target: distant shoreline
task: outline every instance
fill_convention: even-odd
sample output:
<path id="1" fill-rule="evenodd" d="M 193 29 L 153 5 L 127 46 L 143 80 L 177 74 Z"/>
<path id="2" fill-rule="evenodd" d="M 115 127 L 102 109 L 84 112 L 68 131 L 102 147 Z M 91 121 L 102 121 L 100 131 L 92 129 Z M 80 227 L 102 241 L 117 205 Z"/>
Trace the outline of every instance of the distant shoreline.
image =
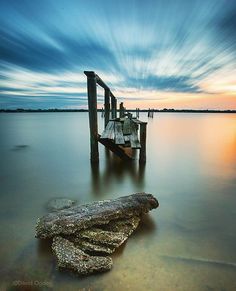
<path id="1" fill-rule="evenodd" d="M 88 109 L 0 109 L 0 113 L 38 113 L 57 112 L 88 112 Z M 236 110 L 203 110 L 185 109 L 160 109 L 162 110 L 155 109 L 151 109 L 151 111 L 159 113 L 236 113 Z M 146 109 L 140 109 L 139 112 L 147 112 L 150 110 Z M 136 112 L 136 110 L 134 109 L 131 109 L 126 111 L 130 112 Z M 102 109 L 98 109 L 98 112 L 102 112 Z"/>

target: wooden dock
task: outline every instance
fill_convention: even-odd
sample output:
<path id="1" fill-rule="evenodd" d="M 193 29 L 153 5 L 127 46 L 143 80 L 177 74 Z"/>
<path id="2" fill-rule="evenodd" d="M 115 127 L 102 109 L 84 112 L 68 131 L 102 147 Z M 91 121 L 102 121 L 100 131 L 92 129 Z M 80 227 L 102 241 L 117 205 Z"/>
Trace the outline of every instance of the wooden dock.
<path id="1" fill-rule="evenodd" d="M 90 136 L 91 162 L 99 162 L 98 141 L 123 160 L 132 160 L 132 157 L 127 153 L 126 148 L 136 149 L 140 149 L 139 160 L 141 162 L 146 162 L 146 125 L 148 124 L 137 119 L 139 115 L 139 109 L 137 108 L 135 119 L 131 113 L 127 113 L 122 101 L 120 104 L 118 111 L 117 108 L 117 99 L 112 93 L 110 89 L 96 73 L 92 71 L 86 71 L 84 72 L 87 77 L 88 101 Z M 101 135 L 98 133 L 97 114 L 97 84 L 101 86 L 104 90 L 104 130 Z M 119 117 L 117 117 L 117 110 L 119 113 Z"/>

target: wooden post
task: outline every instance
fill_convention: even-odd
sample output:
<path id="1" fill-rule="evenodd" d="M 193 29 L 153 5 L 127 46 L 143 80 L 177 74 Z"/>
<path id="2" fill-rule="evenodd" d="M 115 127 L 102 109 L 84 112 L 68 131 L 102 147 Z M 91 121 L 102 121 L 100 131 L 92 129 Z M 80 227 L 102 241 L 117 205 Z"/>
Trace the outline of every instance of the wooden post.
<path id="1" fill-rule="evenodd" d="M 145 163 L 146 161 L 146 130 L 147 124 L 146 122 L 142 122 L 141 124 L 140 122 L 140 142 L 141 146 L 139 158 L 139 162 L 141 163 Z"/>
<path id="2" fill-rule="evenodd" d="M 114 107 L 115 115 L 114 113 L 116 119 L 117 117 L 117 99 L 115 97 L 115 109 Z"/>
<path id="3" fill-rule="evenodd" d="M 98 142 L 98 134 L 97 113 L 97 97 L 96 78 L 96 74 L 93 72 L 85 72 L 87 79 L 88 100 L 89 121 L 90 131 L 90 146 L 91 154 L 90 152 L 91 162 L 97 162 L 99 161 Z"/>
<path id="4" fill-rule="evenodd" d="M 112 94 L 111 99 L 111 103 L 112 117 L 114 120 L 117 116 L 117 100 L 116 99 Z"/>
<path id="5" fill-rule="evenodd" d="M 110 89 L 105 89 L 105 97 L 104 95 L 105 101 L 104 105 L 105 111 L 105 122 L 104 124 L 105 128 L 107 124 L 108 124 L 110 116 Z"/>
<path id="6" fill-rule="evenodd" d="M 120 118 L 123 118 L 124 116 L 124 109 L 123 102 L 121 102 L 120 105 L 120 110 L 119 108 L 120 114 L 120 116 L 119 114 Z"/>

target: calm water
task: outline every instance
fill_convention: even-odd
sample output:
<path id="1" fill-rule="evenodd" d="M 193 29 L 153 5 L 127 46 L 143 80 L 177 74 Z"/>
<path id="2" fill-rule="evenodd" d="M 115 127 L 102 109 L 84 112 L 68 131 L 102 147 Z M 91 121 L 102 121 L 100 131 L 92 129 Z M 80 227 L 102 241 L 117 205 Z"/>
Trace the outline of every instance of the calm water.
<path id="1" fill-rule="evenodd" d="M 87 113 L 45 113 L 21 114 L 0 114 L 0 204 L 1 230 L 0 262 L 1 290 L 18 290 L 13 285 L 20 285 L 21 290 L 45 290 L 49 289 L 60 290 L 147 290 L 236 290 L 236 122 L 236 114 L 155 114 L 154 118 L 148 120 L 147 162 L 145 167 L 139 167 L 137 160 L 128 166 L 107 153 L 101 144 L 100 149 L 100 166 L 91 167 L 89 160 L 89 142 Z M 150 213 L 123 247 L 113 256 L 114 266 L 111 272 L 83 278 L 78 278 L 67 273 L 59 273 L 56 269 L 49 242 L 40 242 L 34 238 L 34 227 L 36 219 L 46 213 L 45 205 L 51 197 L 66 197 L 75 199 L 82 203 L 100 199 L 112 198 L 140 191 L 146 191 L 154 194 L 160 202 L 160 207 Z M 99 116 L 100 128 L 104 122 Z M 146 120 L 146 114 L 139 117 Z"/>

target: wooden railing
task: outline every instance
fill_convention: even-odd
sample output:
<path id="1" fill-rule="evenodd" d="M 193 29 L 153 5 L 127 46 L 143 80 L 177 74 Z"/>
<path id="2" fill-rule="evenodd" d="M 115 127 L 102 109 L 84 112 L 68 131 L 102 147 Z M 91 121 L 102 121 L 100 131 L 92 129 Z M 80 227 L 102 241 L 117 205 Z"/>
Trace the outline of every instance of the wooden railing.
<path id="1" fill-rule="evenodd" d="M 89 119 L 90 135 L 90 156 L 92 162 L 98 162 L 99 160 L 98 141 L 103 142 L 99 137 L 98 131 L 97 112 L 97 84 L 101 86 L 104 90 L 104 127 L 105 129 L 110 119 L 110 112 L 112 120 L 117 118 L 117 99 L 113 94 L 110 89 L 105 83 L 95 72 L 91 71 L 83 71 L 87 77 L 88 104 Z M 140 142 L 141 146 L 140 151 L 140 162 L 146 162 L 146 122 L 142 122 L 136 119 L 135 121 L 140 128 Z M 125 158 L 125 154 L 119 146 L 115 145 L 111 149 L 111 143 L 108 144 L 107 142 L 103 141 L 108 148 L 108 145 L 112 151 L 119 154 L 121 157 L 121 150 L 123 155 Z M 126 110 L 122 101 L 119 106 L 119 117 L 123 118 L 127 115 Z M 128 112 L 128 118 L 132 119 L 132 114 Z M 139 114 L 139 110 L 137 107 L 136 112 L 136 118 Z"/>

